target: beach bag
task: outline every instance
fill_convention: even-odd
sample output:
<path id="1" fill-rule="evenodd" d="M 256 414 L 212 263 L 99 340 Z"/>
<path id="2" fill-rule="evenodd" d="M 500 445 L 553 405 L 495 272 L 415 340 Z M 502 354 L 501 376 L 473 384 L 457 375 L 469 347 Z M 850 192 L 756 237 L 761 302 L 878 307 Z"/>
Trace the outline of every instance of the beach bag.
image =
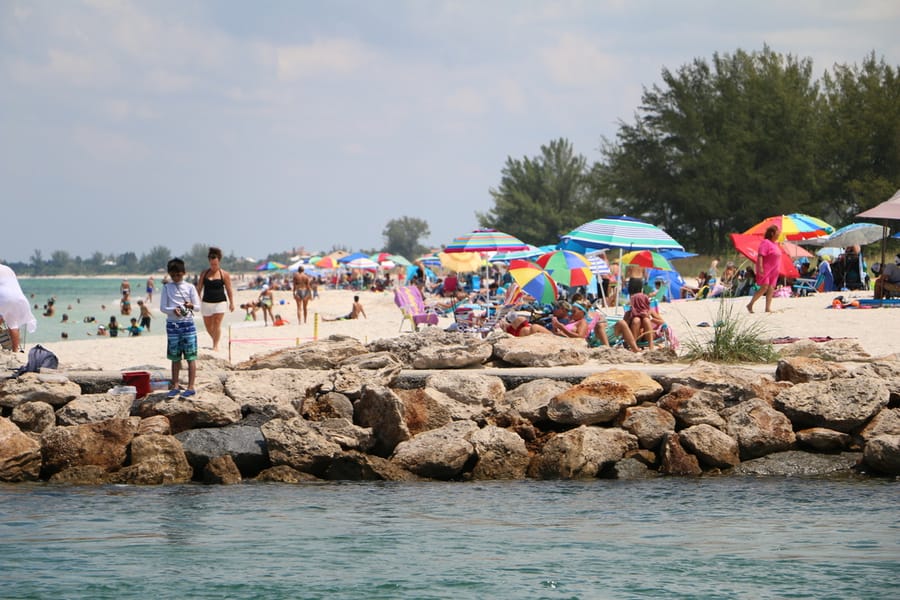
<path id="1" fill-rule="evenodd" d="M 35 345 L 29 352 L 26 364 L 18 368 L 12 377 L 17 377 L 25 373 L 31 372 L 38 373 L 42 368 L 55 369 L 58 367 L 58 358 L 53 352 L 40 345 Z"/>

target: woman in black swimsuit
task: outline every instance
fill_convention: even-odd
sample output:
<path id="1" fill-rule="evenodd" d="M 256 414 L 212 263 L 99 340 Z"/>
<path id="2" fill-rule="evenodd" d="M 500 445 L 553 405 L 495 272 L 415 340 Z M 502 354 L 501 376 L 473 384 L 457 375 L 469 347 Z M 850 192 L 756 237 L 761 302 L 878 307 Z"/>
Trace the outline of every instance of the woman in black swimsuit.
<path id="1" fill-rule="evenodd" d="M 220 248 L 210 247 L 208 254 L 210 267 L 202 272 L 197 283 L 197 288 L 201 298 L 201 312 L 206 330 L 212 339 L 213 351 L 219 351 L 219 341 L 221 337 L 221 327 L 227 305 L 227 310 L 234 312 L 234 298 L 230 275 L 220 267 L 222 252 Z"/>

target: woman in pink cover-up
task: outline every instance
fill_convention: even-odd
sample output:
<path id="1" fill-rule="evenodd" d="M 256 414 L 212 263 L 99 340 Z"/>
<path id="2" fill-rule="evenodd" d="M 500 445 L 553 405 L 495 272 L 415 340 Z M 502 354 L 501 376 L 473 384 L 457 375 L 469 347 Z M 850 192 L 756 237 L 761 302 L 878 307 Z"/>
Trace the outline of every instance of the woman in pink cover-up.
<path id="1" fill-rule="evenodd" d="M 779 274 L 779 267 L 781 256 L 781 249 L 775 242 L 779 233 L 779 227 L 772 225 L 766 229 L 764 238 L 759 244 L 756 269 L 756 281 L 759 287 L 747 306 L 748 311 L 752 313 L 755 302 L 765 293 L 765 312 L 771 312 L 771 304 Z"/>

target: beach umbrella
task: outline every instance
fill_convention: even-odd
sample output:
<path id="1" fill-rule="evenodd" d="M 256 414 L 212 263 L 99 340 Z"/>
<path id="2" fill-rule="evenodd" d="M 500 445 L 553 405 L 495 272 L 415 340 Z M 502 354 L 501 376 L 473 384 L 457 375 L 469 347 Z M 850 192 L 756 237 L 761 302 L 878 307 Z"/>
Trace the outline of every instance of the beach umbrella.
<path id="1" fill-rule="evenodd" d="M 596 275 L 607 275 L 611 274 L 608 262 L 604 257 L 604 252 L 594 252 L 586 255 L 589 261 L 592 273 Z"/>
<path id="2" fill-rule="evenodd" d="M 549 304 L 555 301 L 558 296 L 557 284 L 549 274 L 539 266 L 529 261 L 519 259 L 509 262 L 509 272 L 515 282 L 523 292 L 531 296 L 541 304 Z"/>
<path id="3" fill-rule="evenodd" d="M 439 256 L 437 252 L 433 252 L 419 257 L 416 261 L 416 263 L 420 263 L 423 265 L 432 267 L 441 265 L 441 261 Z"/>
<path id="4" fill-rule="evenodd" d="M 498 252 L 491 256 L 488 262 L 495 263 L 508 263 L 513 260 L 520 259 L 529 260 L 537 257 L 544 253 L 542 249 L 536 246 L 529 244 L 527 250 L 522 250 L 506 252 Z"/>
<path id="5" fill-rule="evenodd" d="M 817 256 L 822 258 L 827 257 L 831 259 L 834 259 L 843 254 L 844 250 L 843 248 L 835 247 L 824 247 L 817 250 L 816 253 Z"/>
<path id="6" fill-rule="evenodd" d="M 761 240 L 760 236 L 747 234 L 731 233 L 730 236 L 736 250 L 755 264 L 758 257 L 758 248 Z M 786 253 L 780 245 L 782 251 L 779 266 L 779 275 L 787 277 L 791 277 L 795 278 L 799 277 L 799 273 L 790 255 Z"/>
<path id="7" fill-rule="evenodd" d="M 748 229 L 743 233 L 749 235 L 764 236 L 766 229 L 773 225 L 779 228 L 779 236 L 776 241 L 780 242 L 787 240 L 794 241 L 822 237 L 833 232 L 835 228 L 822 220 L 811 216 L 798 213 L 793 213 L 788 215 L 780 215 L 769 217 Z"/>
<path id="8" fill-rule="evenodd" d="M 399 266 L 409 266 L 412 264 L 408 259 L 401 255 L 393 254 L 389 256 L 388 260 Z"/>
<path id="9" fill-rule="evenodd" d="M 528 244 L 511 235 L 492 229 L 479 229 L 457 237 L 444 249 L 444 253 L 473 252 L 508 252 L 528 249 Z"/>
<path id="10" fill-rule="evenodd" d="M 669 261 L 660 253 L 649 250 L 639 250 L 625 253 L 620 260 L 620 264 L 637 266 L 641 268 L 671 271 L 675 270 Z"/>
<path id="11" fill-rule="evenodd" d="M 698 256 L 698 253 L 691 252 L 687 252 L 682 250 L 672 249 L 665 249 L 658 252 L 670 261 L 680 259 L 694 257 Z"/>
<path id="12" fill-rule="evenodd" d="M 796 244 L 787 241 L 779 243 L 783 251 L 794 259 L 801 258 L 812 258 L 813 254 Z"/>
<path id="13" fill-rule="evenodd" d="M 338 260 L 330 256 L 325 256 L 317 261 L 315 264 L 315 267 L 321 270 L 332 270 L 338 268 L 339 265 Z"/>
<path id="14" fill-rule="evenodd" d="M 837 230 L 827 236 L 810 240 L 809 243 L 813 245 L 835 247 L 844 247 L 856 245 L 865 245 L 880 241 L 890 235 L 890 229 L 884 226 L 870 223 L 853 223 Z"/>
<path id="15" fill-rule="evenodd" d="M 569 287 L 587 285 L 593 277 L 589 260 L 584 255 L 568 250 L 556 250 L 542 255 L 534 262 L 543 269 L 559 284 Z"/>
<path id="16" fill-rule="evenodd" d="M 648 249 L 658 250 L 671 249 L 683 250 L 683 247 L 662 229 L 654 225 L 626 217 L 607 217 L 585 223 L 563 236 L 560 246 L 567 249 L 571 249 L 568 244 L 572 242 L 576 245 L 586 249 L 596 249 L 619 248 L 627 250 Z"/>
<path id="17" fill-rule="evenodd" d="M 285 269 L 286 265 L 278 262 L 272 261 L 268 261 L 262 263 L 255 268 L 256 271 L 272 271 Z"/>
<path id="18" fill-rule="evenodd" d="M 483 261 L 479 252 L 466 252 L 452 253 L 442 252 L 437 255 L 441 266 L 451 271 L 459 273 L 474 272 L 479 270 Z"/>
<path id="19" fill-rule="evenodd" d="M 352 269 L 375 270 L 379 268 L 378 264 L 366 255 L 365 255 L 346 260 L 338 261 L 346 267 Z"/>

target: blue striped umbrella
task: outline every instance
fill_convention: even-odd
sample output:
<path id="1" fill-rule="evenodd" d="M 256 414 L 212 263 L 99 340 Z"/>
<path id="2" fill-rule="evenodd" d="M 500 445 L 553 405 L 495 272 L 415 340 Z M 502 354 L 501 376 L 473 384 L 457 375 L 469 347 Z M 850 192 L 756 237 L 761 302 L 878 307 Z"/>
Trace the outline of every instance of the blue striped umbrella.
<path id="1" fill-rule="evenodd" d="M 479 229 L 455 238 L 443 251 L 448 253 L 461 252 L 508 252 L 528 249 L 528 244 L 511 235 L 492 229 Z"/>
<path id="2" fill-rule="evenodd" d="M 620 248 L 629 250 L 650 249 L 655 250 L 670 249 L 685 250 L 682 246 L 663 230 L 651 224 L 625 217 L 611 217 L 598 219 L 582 225 L 562 237 L 563 247 L 568 242 L 574 242 L 582 247 L 599 249 L 608 248 Z"/>

